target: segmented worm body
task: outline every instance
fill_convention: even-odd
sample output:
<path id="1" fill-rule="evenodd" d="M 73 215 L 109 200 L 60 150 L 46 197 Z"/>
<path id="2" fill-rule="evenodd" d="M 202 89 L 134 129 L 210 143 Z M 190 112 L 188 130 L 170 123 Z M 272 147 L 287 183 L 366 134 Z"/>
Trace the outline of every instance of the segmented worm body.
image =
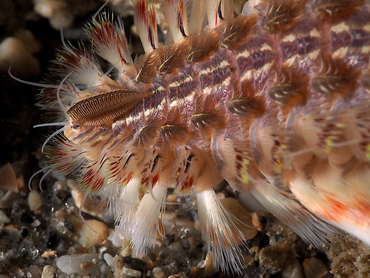
<path id="1" fill-rule="evenodd" d="M 249 190 L 270 211 L 308 242 L 318 245 L 334 232 L 332 225 L 350 233 L 370 246 L 370 98 L 369 54 L 370 50 L 370 5 L 364 0 L 345 1 L 323 0 L 314 1 L 266 0 L 248 2 L 241 15 L 233 18 L 226 3 L 207 1 L 208 27 L 191 32 L 192 20 L 188 21 L 183 1 L 164 0 L 162 5 L 174 43 L 162 46 L 158 42 L 154 9 L 145 1 L 135 1 L 136 13 L 135 20 L 146 54 L 132 61 L 122 26 L 103 14 L 86 27 L 94 48 L 91 53 L 82 47 L 78 49 L 68 46 L 58 57 L 60 85 L 42 92 L 45 109 L 56 111 L 61 122 L 67 122 L 62 133 L 51 140 L 47 149 L 52 169 L 68 174 L 78 172 L 80 186 L 92 195 L 99 195 L 108 202 L 119 222 L 119 231 L 131 241 L 133 250 L 139 254 L 148 246 L 152 246 L 157 230 L 161 228 L 160 214 L 164 206 L 167 189 L 173 187 L 180 195 L 192 191 L 196 196 L 203 238 L 213 255 L 214 264 L 223 271 L 240 272 L 243 264 L 238 246 L 243 243 L 244 237 L 237 229 L 232 218 L 216 197 L 213 187 L 225 179 L 234 190 Z M 104 74 L 96 60 L 96 54 L 115 67 L 111 75 Z M 140 200 L 139 189 L 145 193 Z"/>

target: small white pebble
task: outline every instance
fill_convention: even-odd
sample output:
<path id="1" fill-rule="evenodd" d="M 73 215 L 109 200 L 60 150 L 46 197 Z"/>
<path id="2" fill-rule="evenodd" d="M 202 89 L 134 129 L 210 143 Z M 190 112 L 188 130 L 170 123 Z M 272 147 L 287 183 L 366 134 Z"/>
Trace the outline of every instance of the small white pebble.
<path id="1" fill-rule="evenodd" d="M 35 227 L 35 228 L 39 226 L 41 223 L 38 219 L 35 219 L 31 224 L 31 226 Z"/>
<path id="2" fill-rule="evenodd" d="M 65 189 L 65 187 L 61 181 L 56 181 L 53 186 L 53 188 L 57 191 L 61 191 Z"/>
<path id="3" fill-rule="evenodd" d="M 99 254 L 95 253 L 97 254 L 83 254 L 65 255 L 59 258 L 56 262 L 56 266 L 63 272 L 69 274 L 75 273 L 83 275 L 93 271 L 100 268 L 92 263 L 93 261 L 98 260 L 99 256 Z M 82 264 L 89 264 L 91 262 L 91 267 L 82 270 L 81 267 Z"/>
<path id="4" fill-rule="evenodd" d="M 173 212 L 166 212 L 161 214 L 162 220 L 171 220 L 176 218 L 177 217 L 175 213 Z"/>
<path id="5" fill-rule="evenodd" d="M 5 224 L 10 222 L 10 220 L 5 213 L 1 210 L 0 211 L 0 224 Z"/>
<path id="6" fill-rule="evenodd" d="M 111 230 L 109 235 L 108 240 L 110 240 L 114 246 L 123 248 L 127 245 L 128 245 L 126 240 L 123 234 L 121 234 L 118 226 L 116 226 L 114 231 Z"/>
<path id="7" fill-rule="evenodd" d="M 123 266 L 121 274 L 124 275 L 126 275 L 132 277 L 141 277 L 141 271 L 139 271 L 137 270 L 124 267 Z"/>
<path id="8" fill-rule="evenodd" d="M 30 192 L 28 196 L 28 204 L 30 208 L 31 211 L 34 211 L 40 208 L 42 204 L 40 195 L 38 191 L 36 190 L 34 190 Z"/>
<path id="9" fill-rule="evenodd" d="M 57 271 L 56 267 L 49 265 L 45 265 L 47 266 L 44 266 L 42 273 L 41 278 L 54 278 L 55 276 L 56 271 Z"/>
<path id="10" fill-rule="evenodd" d="M 108 253 L 105 253 L 103 256 L 103 257 L 109 267 L 110 266 L 112 269 L 115 266 L 113 257 Z"/>

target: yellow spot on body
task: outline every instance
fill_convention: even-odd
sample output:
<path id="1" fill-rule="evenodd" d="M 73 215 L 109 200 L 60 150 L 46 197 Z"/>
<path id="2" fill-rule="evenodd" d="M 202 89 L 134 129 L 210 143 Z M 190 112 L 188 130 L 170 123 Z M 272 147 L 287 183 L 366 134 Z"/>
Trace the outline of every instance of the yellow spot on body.
<path id="1" fill-rule="evenodd" d="M 213 67 L 209 67 L 205 69 L 199 71 L 199 75 L 202 75 L 210 73 L 219 69 L 222 68 L 230 67 L 230 63 L 226 60 L 224 60 L 220 62 L 217 66 Z"/>
<path id="2" fill-rule="evenodd" d="M 350 47 L 342 47 L 340 48 L 332 54 L 333 58 L 344 58 L 348 52 L 349 48 Z"/>
<path id="3" fill-rule="evenodd" d="M 250 56 L 250 52 L 248 50 L 244 50 L 246 51 L 241 52 L 236 55 L 236 59 L 241 58 L 239 57 L 248 58 Z"/>
<path id="4" fill-rule="evenodd" d="M 183 98 L 179 98 L 174 100 L 170 103 L 170 108 L 172 108 L 178 106 L 178 104 L 182 102 L 186 103 L 190 103 L 194 98 L 197 93 L 196 91 L 192 91 L 189 95 L 182 99 Z"/>
<path id="5" fill-rule="evenodd" d="M 240 172 L 242 182 L 247 184 L 249 182 L 248 171 L 247 172 L 248 167 L 247 167 L 249 164 L 249 160 L 245 158 L 243 158 L 242 162 L 242 166 Z"/>
<path id="6" fill-rule="evenodd" d="M 316 50 L 308 54 L 308 57 L 312 60 L 316 60 L 320 53 L 320 52 L 319 48 L 318 50 Z"/>
<path id="7" fill-rule="evenodd" d="M 246 72 L 239 78 L 240 82 L 241 83 L 247 80 L 250 80 L 252 76 L 252 71 L 254 70 L 249 70 Z"/>
<path id="8" fill-rule="evenodd" d="M 370 160 L 370 144 L 367 144 L 366 147 L 366 156 L 367 160 Z"/>
<path id="9" fill-rule="evenodd" d="M 268 50 L 272 50 L 270 46 L 269 45 L 265 43 L 265 45 L 264 43 L 260 49 L 260 51 Z"/>
<path id="10" fill-rule="evenodd" d="M 169 88 L 178 87 L 181 85 L 182 85 L 188 82 L 190 82 L 194 79 L 190 76 L 186 77 L 186 78 L 179 81 L 175 81 L 169 84 Z"/>
<path id="11" fill-rule="evenodd" d="M 364 54 L 369 54 L 370 52 L 370 46 L 365 46 L 361 48 L 361 53 Z"/>
<path id="12" fill-rule="evenodd" d="M 338 24 L 331 27 L 330 30 L 331 31 L 332 31 L 336 33 L 337 33 L 345 31 L 349 31 L 350 27 L 344 22 L 342 22 Z"/>
<path id="13" fill-rule="evenodd" d="M 370 24 L 366 24 L 368 25 L 365 25 L 362 29 L 367 32 L 370 32 Z"/>
<path id="14" fill-rule="evenodd" d="M 295 55 L 284 62 L 284 65 L 291 66 L 292 66 L 300 55 L 296 54 L 298 55 Z"/>
<path id="15" fill-rule="evenodd" d="M 289 35 L 284 37 L 282 41 L 283 42 L 294 42 L 296 40 L 296 36 L 292 34 Z"/>
<path id="16" fill-rule="evenodd" d="M 315 38 L 321 37 L 321 36 L 317 29 L 315 28 L 311 30 L 309 34 L 311 38 L 312 37 L 317 37 Z"/>

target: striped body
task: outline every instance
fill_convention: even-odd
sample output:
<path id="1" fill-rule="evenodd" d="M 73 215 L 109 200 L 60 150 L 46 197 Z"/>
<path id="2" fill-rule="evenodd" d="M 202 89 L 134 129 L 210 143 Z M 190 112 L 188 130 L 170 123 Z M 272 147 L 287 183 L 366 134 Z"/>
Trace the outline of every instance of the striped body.
<path id="1" fill-rule="evenodd" d="M 318 245 L 333 231 L 325 222 L 351 233 L 370 245 L 370 123 L 369 99 L 370 87 L 369 55 L 370 49 L 370 5 L 364 1 L 262 1 L 255 7 L 246 5 L 243 14 L 235 18 L 227 17 L 213 29 L 209 28 L 202 33 L 182 37 L 170 45 L 157 47 L 151 39 L 149 46 L 153 48 L 133 63 L 125 45 L 124 33 L 103 16 L 87 29 L 95 49 L 94 55 L 69 47 L 59 59 L 62 83 L 54 90 L 44 91 L 46 109 L 59 110 L 68 121 L 61 135 L 56 138 L 48 149 L 52 168 L 67 174 L 78 171 L 81 187 L 91 194 L 101 196 L 110 204 L 120 225 L 120 231 L 131 240 L 133 249 L 141 254 L 146 246 L 151 246 L 160 224 L 159 217 L 169 187 L 174 187 L 180 195 L 191 191 L 196 194 L 204 239 L 212 252 L 215 264 L 225 271 L 240 271 L 242 263 L 238 256 L 238 245 L 242 244 L 244 238 L 236 229 L 232 218 L 215 197 L 213 187 L 224 179 L 236 190 L 250 190 L 263 205 L 310 243 Z M 97 53 L 117 68 L 117 78 L 112 78 L 102 73 L 94 58 Z M 106 45 L 117 53 L 118 61 L 103 53 Z M 139 200 L 139 189 L 146 194 Z M 223 261 L 226 256 L 230 262 Z"/>

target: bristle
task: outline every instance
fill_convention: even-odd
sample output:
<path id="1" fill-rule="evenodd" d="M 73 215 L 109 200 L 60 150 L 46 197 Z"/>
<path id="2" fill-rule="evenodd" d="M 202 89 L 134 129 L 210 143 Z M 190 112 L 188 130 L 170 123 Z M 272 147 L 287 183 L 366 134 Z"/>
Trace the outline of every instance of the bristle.
<path id="1" fill-rule="evenodd" d="M 213 265 L 226 273 L 242 273 L 242 269 L 244 262 L 242 257 L 240 257 L 241 252 L 240 245 L 243 245 L 244 237 L 236 226 L 232 217 L 222 205 L 217 197 L 216 193 L 212 190 L 206 190 L 196 194 L 198 207 L 199 219 L 201 224 L 202 234 L 209 252 L 212 251 L 212 255 Z"/>
<path id="2" fill-rule="evenodd" d="M 357 81 L 361 73 L 359 69 L 356 69 L 343 62 L 342 60 L 336 59 L 332 59 L 329 57 L 323 59 L 322 68 L 318 74 L 312 78 L 311 83 L 312 87 L 320 94 L 327 97 L 331 97 L 332 95 L 337 94 L 347 97 L 351 95 L 351 93 L 355 91 L 356 87 L 358 86 Z"/>
<path id="3" fill-rule="evenodd" d="M 205 6 L 207 15 L 208 23 L 208 28 L 212 29 L 220 25 L 223 19 L 226 19 L 232 16 L 233 9 L 232 9 L 231 5 L 231 1 L 227 0 L 205 0 Z"/>
<path id="4" fill-rule="evenodd" d="M 101 15 L 86 27 L 92 42 L 92 48 L 76 47 L 65 44 L 56 62 L 59 67 L 52 85 L 44 85 L 42 108 L 56 114 L 57 126 L 64 125 L 47 139 L 44 145 L 51 164 L 45 170 L 54 169 L 64 174 L 77 174 L 80 187 L 90 195 L 98 196 L 111 208 L 120 227 L 117 231 L 130 241 L 134 256 L 144 255 L 146 247 L 154 247 L 156 234 L 164 234 L 160 216 L 166 205 L 165 199 L 168 188 L 174 189 L 176 194 L 196 194 L 201 230 L 215 267 L 225 272 L 242 274 L 243 265 L 240 246 L 244 240 L 233 219 L 217 198 L 213 188 L 225 179 L 233 190 L 249 190 L 271 212 L 290 227 L 307 242 L 317 247 L 328 242 L 338 233 L 331 225 L 349 232 L 369 245 L 370 219 L 369 185 L 370 171 L 370 75 L 369 71 L 370 5 L 366 0 L 347 1 L 327 0 L 251 0 L 244 7 L 243 14 L 234 18 L 229 1 L 218 0 L 192 1 L 163 0 L 161 6 L 174 42 L 168 45 L 159 45 L 155 7 L 149 0 L 134 0 L 135 24 L 146 54 L 136 57 L 133 65 L 122 25 L 115 25 L 109 15 Z M 100 56 L 116 68 L 113 74 L 101 70 L 96 56 Z M 202 22 L 206 12 L 209 26 Z M 188 13 L 191 17 L 188 29 Z"/>
<path id="5" fill-rule="evenodd" d="M 160 202 L 164 202 L 169 184 L 160 180 L 159 181 L 152 190 L 152 193 L 146 193 L 141 200 L 136 212 L 134 220 L 132 224 L 132 228 L 131 241 L 134 251 L 138 255 L 143 255 L 146 247 L 153 247 L 155 242 L 155 237 L 159 229 L 161 229 L 160 224 L 160 213 L 163 208 L 163 204 Z"/>
<path id="6" fill-rule="evenodd" d="M 313 5 L 313 9 L 319 16 L 322 20 L 327 21 L 334 22 L 339 19 L 347 17 L 357 9 L 359 9 L 365 2 L 365 0 L 343 0 L 339 1 L 333 0 L 317 0 Z"/>
<path id="7" fill-rule="evenodd" d="M 120 73 L 124 72 L 126 64 L 131 64 L 133 63 L 126 39 L 125 33 L 123 28 L 122 23 L 114 24 L 113 21 L 113 16 L 110 17 L 108 13 L 102 13 L 97 19 L 93 19 L 91 23 L 86 27 L 87 33 L 91 39 L 96 53 L 100 56 L 106 60 L 117 69 Z"/>
<path id="8" fill-rule="evenodd" d="M 46 155 L 50 158 L 50 162 L 51 166 L 54 170 L 67 175 L 75 171 L 80 167 L 86 163 L 86 159 L 84 155 L 86 152 L 82 146 L 75 144 L 71 142 L 62 134 L 57 136 L 52 139 L 50 144 L 45 148 Z"/>
<path id="9" fill-rule="evenodd" d="M 60 73 L 64 75 L 70 74 L 69 79 L 75 87 L 76 86 L 79 90 L 84 90 L 88 88 L 100 85 L 100 78 L 103 74 L 98 63 L 95 61 L 94 56 L 90 53 L 81 45 L 77 48 L 70 46 L 60 52 L 55 63 L 60 66 Z"/>
<path id="10" fill-rule="evenodd" d="M 237 140 L 233 139 L 227 139 L 222 136 L 220 136 L 212 141 L 212 148 L 217 167 L 223 177 L 228 183 L 231 187 L 237 190 L 244 190 L 249 189 L 252 185 L 250 175 L 249 173 L 251 172 L 249 168 L 252 164 L 251 159 L 246 142 L 241 142 Z"/>
<path id="11" fill-rule="evenodd" d="M 339 233 L 335 228 L 327 224 L 323 221 L 317 218 L 298 202 L 295 199 L 291 193 L 280 190 L 275 186 L 267 182 L 262 182 L 257 184 L 251 191 L 258 201 L 275 216 L 290 227 L 295 232 L 304 240 L 316 247 L 319 247 L 323 244 L 327 245 L 331 239 Z"/>
<path id="12" fill-rule="evenodd" d="M 302 11 L 306 6 L 307 0 L 296 1 L 296 0 L 274 0 L 270 1 L 263 1 L 257 7 L 260 12 L 264 14 L 264 16 L 260 24 L 265 28 L 271 33 L 275 33 L 279 32 L 295 21 L 300 16 L 302 16 Z"/>
<path id="13" fill-rule="evenodd" d="M 122 191 L 119 197 L 117 204 L 117 210 L 114 210 L 117 221 L 118 219 L 120 230 L 119 228 L 120 233 L 124 235 L 128 239 L 130 238 L 132 231 L 133 224 L 135 215 L 139 201 L 139 196 L 140 178 L 132 178 L 127 184 Z"/>
<path id="14" fill-rule="evenodd" d="M 149 51 L 157 48 L 159 44 L 158 39 L 157 25 L 156 14 L 154 7 L 146 0 L 134 0 L 135 13 L 134 22 L 145 52 L 149 52 Z"/>
<path id="15" fill-rule="evenodd" d="M 178 42 L 182 37 L 189 35 L 187 17 L 185 4 L 184 0 L 162 0 L 161 5 L 163 9 L 163 13 L 168 23 L 169 28 L 174 42 Z"/>
<path id="16" fill-rule="evenodd" d="M 355 236 L 361 239 L 364 243 L 368 245 L 370 244 L 369 237 L 370 225 L 368 215 L 363 213 L 365 207 L 365 211 L 369 209 L 369 204 L 363 207 L 358 207 L 362 204 L 357 200 L 351 204 L 351 200 L 346 200 L 336 195 L 336 192 L 328 192 L 326 193 L 316 190 L 313 183 L 306 179 L 298 177 L 291 182 L 291 190 L 300 202 L 312 212 L 327 222 L 334 225 Z M 325 187 L 324 183 L 317 186 L 321 186 Z M 334 199 L 338 197 L 340 199 Z"/>
<path id="17" fill-rule="evenodd" d="M 190 33 L 195 32 L 199 35 L 200 35 L 202 30 L 203 30 L 205 18 L 205 2 L 203 1 L 192 0 L 187 2 L 192 4 L 191 8 L 191 12 L 189 9 L 188 11 L 188 15 L 189 21 L 188 23 L 189 27 L 189 31 Z"/>

